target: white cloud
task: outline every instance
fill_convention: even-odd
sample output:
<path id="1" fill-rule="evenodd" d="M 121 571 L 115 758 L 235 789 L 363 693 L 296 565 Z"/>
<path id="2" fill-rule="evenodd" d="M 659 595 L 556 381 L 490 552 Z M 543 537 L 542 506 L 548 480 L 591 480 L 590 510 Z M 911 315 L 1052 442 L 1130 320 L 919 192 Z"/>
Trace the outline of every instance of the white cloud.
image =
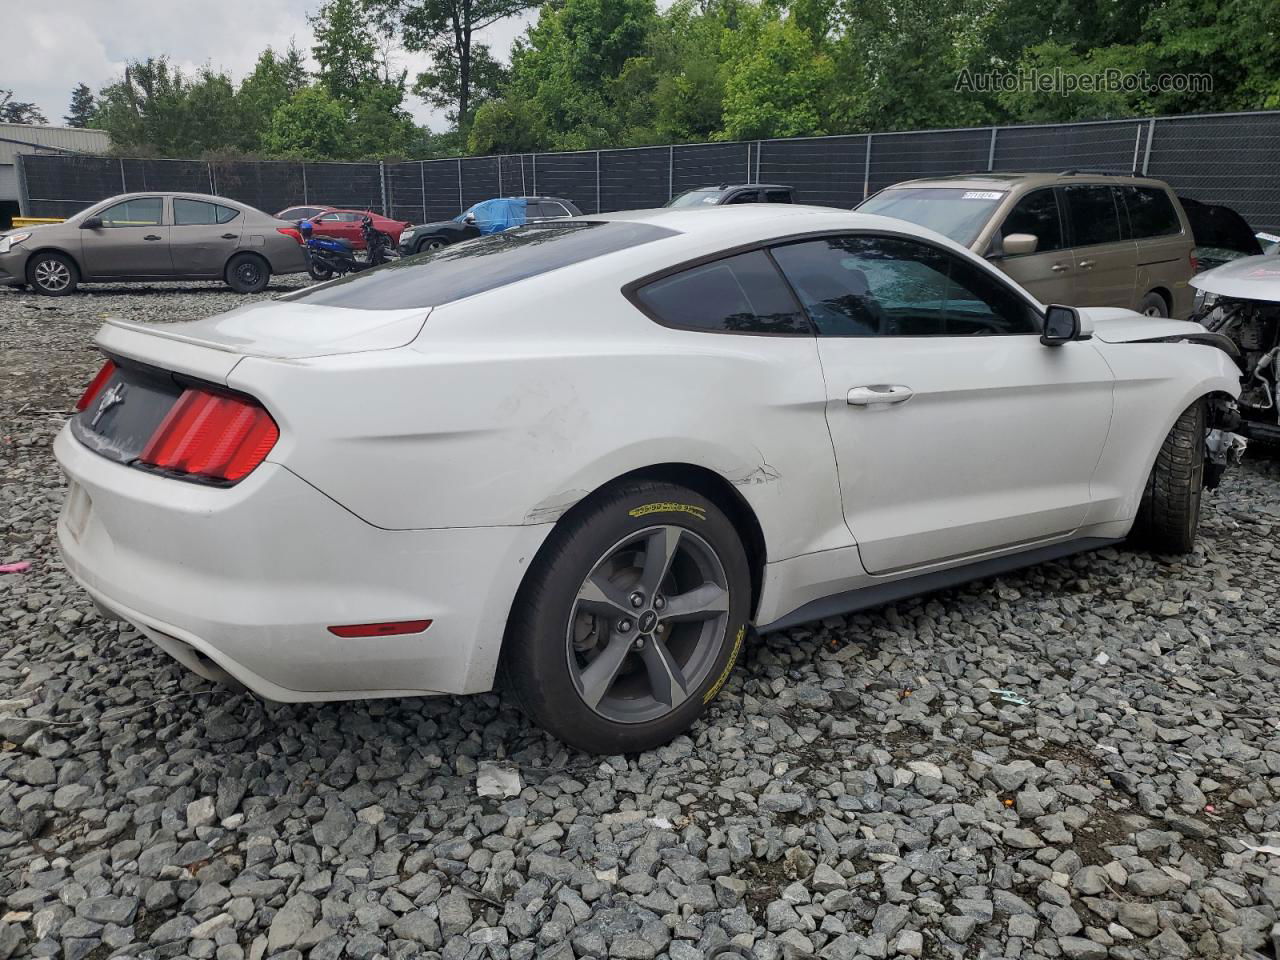
<path id="1" fill-rule="evenodd" d="M 96 91 L 119 75 L 127 61 L 165 54 L 184 71 L 193 71 L 206 64 L 229 72 L 238 80 L 246 74 L 267 45 L 283 50 L 292 41 L 309 56 L 313 35 L 306 16 L 320 5 L 318 0 L 167 0 L 61 0 L 54 6 L 25 8 L 21 16 L 7 19 L 4 87 L 13 86 L 15 99 L 37 102 L 51 123 L 61 123 L 73 88 L 82 81 Z M 535 12 L 499 22 L 476 36 L 505 58 L 513 39 L 536 17 Z M 441 129 L 445 124 L 444 114 L 410 95 L 406 104 L 417 121 Z M 427 67 L 426 56 L 401 54 L 398 63 L 413 75 Z"/>

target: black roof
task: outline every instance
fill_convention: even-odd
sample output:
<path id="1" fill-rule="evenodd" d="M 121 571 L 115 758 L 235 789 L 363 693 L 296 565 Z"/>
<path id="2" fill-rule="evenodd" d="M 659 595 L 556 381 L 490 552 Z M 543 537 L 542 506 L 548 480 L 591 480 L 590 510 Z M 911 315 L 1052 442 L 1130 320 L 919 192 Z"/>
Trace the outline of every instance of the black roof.
<path id="1" fill-rule="evenodd" d="M 741 189 L 774 189 L 793 190 L 792 186 L 785 184 L 748 182 L 746 183 L 723 183 L 693 188 L 690 190 L 714 190 L 725 191 Z"/>

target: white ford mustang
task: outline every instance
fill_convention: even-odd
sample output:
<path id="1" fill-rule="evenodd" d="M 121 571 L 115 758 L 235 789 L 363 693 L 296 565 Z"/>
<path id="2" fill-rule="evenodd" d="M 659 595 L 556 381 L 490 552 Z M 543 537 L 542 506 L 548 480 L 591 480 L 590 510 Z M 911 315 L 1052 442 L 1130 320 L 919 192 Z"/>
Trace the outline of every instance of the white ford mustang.
<path id="1" fill-rule="evenodd" d="M 868 606 L 1120 540 L 1134 531 L 1163 552 L 1192 548 L 1203 482 L 1218 473 L 1205 442 L 1228 427 L 1240 371 L 1203 327 L 1115 310 L 1046 309 L 980 259 L 939 235 L 900 221 L 816 207 L 729 207 L 714 211 L 645 211 L 526 226 L 200 320 L 161 326 L 109 321 L 96 338 L 108 360 L 55 445 L 71 486 L 57 532 L 68 567 L 103 609 L 132 623 L 187 667 L 282 702 L 488 691 L 500 673 L 527 714 L 563 740 L 591 751 L 629 752 L 662 743 L 688 727 L 725 683 L 748 634 Z"/>

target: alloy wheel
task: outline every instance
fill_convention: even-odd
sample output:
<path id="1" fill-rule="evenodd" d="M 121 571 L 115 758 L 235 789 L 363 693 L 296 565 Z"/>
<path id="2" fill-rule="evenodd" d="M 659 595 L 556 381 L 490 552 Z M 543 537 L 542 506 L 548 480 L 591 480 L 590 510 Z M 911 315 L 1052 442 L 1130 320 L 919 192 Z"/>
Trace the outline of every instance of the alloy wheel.
<path id="1" fill-rule="evenodd" d="M 725 635 L 730 606 L 727 576 L 720 558 L 704 538 L 680 526 L 661 525 L 634 532 L 610 548 L 594 565 L 572 601 L 566 639 L 566 652 L 575 690 L 594 713 L 614 722 L 639 723 L 655 720 L 681 707 L 705 680 L 715 662 Z"/>
<path id="2" fill-rule="evenodd" d="M 53 259 L 45 259 L 36 264 L 33 275 L 36 283 L 44 289 L 53 292 L 64 290 L 70 284 L 71 278 L 70 271 L 66 264 L 59 260 Z"/>

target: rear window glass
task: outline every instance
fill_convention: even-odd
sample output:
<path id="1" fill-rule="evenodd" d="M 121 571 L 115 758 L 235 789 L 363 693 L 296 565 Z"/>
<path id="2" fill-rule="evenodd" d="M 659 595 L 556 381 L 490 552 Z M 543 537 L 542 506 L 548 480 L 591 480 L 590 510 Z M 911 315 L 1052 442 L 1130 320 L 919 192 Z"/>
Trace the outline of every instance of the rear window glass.
<path id="1" fill-rule="evenodd" d="M 1122 190 L 1127 208 L 1133 236 L 1137 238 L 1172 235 L 1181 233 L 1182 227 L 1172 201 L 1166 192 L 1157 188 L 1125 186 Z"/>
<path id="2" fill-rule="evenodd" d="M 811 334 L 810 328 L 796 301 L 767 255 L 757 250 L 699 266 L 648 284 L 638 291 L 637 298 L 647 311 L 665 325 L 691 329 L 733 333 L 780 333 Z"/>
<path id="3" fill-rule="evenodd" d="M 353 309 L 388 310 L 438 306 L 587 260 L 674 235 L 675 231 L 645 223 L 621 221 L 563 221 L 559 223 L 532 224 L 399 260 L 291 294 L 280 299 Z"/>
<path id="4" fill-rule="evenodd" d="M 893 188 L 884 190 L 867 200 L 856 208 L 858 212 L 898 218 L 936 231 L 967 247 L 975 240 L 1005 196 L 1003 191 L 980 188 L 921 188 Z"/>

